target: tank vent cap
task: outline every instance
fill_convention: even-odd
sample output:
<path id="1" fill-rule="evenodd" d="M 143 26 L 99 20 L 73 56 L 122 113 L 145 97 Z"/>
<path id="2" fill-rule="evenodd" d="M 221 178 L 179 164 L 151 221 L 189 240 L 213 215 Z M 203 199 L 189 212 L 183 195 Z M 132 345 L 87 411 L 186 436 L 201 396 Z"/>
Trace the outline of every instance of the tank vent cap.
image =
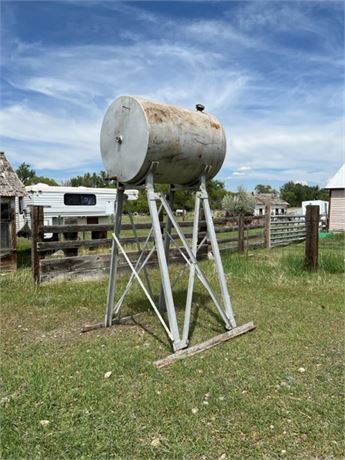
<path id="1" fill-rule="evenodd" d="M 200 104 L 196 104 L 196 110 L 202 112 L 204 111 L 205 107 L 204 105 Z"/>

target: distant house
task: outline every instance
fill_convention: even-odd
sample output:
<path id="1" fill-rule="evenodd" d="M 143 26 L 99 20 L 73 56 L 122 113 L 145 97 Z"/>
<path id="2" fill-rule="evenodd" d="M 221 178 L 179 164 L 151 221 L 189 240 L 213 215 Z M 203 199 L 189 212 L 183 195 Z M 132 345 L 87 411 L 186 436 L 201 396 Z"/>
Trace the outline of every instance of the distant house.
<path id="1" fill-rule="evenodd" d="M 187 213 L 188 212 L 184 209 L 178 209 L 175 211 L 175 215 L 178 216 L 185 216 Z"/>
<path id="2" fill-rule="evenodd" d="M 276 195 L 272 194 L 267 194 L 261 193 L 263 194 L 255 194 L 255 206 L 254 215 L 258 216 L 265 215 L 265 209 L 270 203 L 271 211 L 271 215 L 282 215 L 286 214 L 287 208 L 289 204 L 287 202 Z"/>
<path id="3" fill-rule="evenodd" d="M 16 256 L 16 224 L 15 201 L 15 197 L 23 197 L 26 193 L 25 188 L 10 164 L 6 158 L 4 153 L 0 151 L 0 212 L 1 216 L 0 223 L 0 273 L 16 270 L 17 259 Z"/>
<path id="4" fill-rule="evenodd" d="M 345 231 L 345 162 L 334 176 L 329 181 L 325 188 L 329 190 L 329 198 L 330 196 L 328 219 L 329 217 L 329 231 Z"/>

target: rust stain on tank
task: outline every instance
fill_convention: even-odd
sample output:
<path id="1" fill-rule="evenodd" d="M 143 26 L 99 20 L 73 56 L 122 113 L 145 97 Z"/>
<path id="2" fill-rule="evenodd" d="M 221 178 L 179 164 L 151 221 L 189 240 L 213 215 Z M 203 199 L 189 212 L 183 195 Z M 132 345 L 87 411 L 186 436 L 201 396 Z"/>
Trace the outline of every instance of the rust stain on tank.
<path id="1" fill-rule="evenodd" d="M 145 102 L 142 104 L 148 118 L 151 122 L 160 123 L 164 122 L 168 119 L 173 119 L 181 115 L 180 110 L 174 107 L 169 106 L 165 106 L 158 104 L 153 104 L 149 102 Z"/>
<path id="2" fill-rule="evenodd" d="M 188 123 L 197 127 L 199 123 L 206 125 L 208 118 L 200 114 L 200 118 L 196 119 L 197 112 L 193 112 L 182 108 L 171 106 L 158 104 L 145 101 L 142 105 L 149 121 L 152 123 L 162 123 L 172 119 L 176 123 L 178 118 L 183 124 Z M 211 123 L 212 127 L 216 127 L 218 129 L 220 126 L 216 123 Z"/>
<path id="3" fill-rule="evenodd" d="M 211 122 L 211 127 L 216 129 L 220 129 L 220 124 L 213 122 Z"/>

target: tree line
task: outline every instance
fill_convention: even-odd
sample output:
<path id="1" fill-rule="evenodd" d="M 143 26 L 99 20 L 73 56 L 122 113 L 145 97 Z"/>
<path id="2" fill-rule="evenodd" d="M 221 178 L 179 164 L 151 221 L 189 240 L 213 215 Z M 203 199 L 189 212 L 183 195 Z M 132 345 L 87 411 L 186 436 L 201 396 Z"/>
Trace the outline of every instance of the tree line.
<path id="1" fill-rule="evenodd" d="M 289 203 L 290 207 L 300 207 L 302 201 L 317 200 L 328 200 L 329 196 L 328 191 L 317 186 L 310 186 L 290 181 L 281 186 L 279 190 L 274 189 L 271 185 L 261 184 L 256 185 L 255 190 L 255 194 L 269 194 L 278 196 Z M 208 180 L 207 187 L 209 193 L 211 208 L 216 209 L 226 208 L 227 206 L 239 207 L 241 202 L 245 202 L 246 209 L 252 208 L 255 201 L 252 193 L 247 192 L 242 186 L 238 188 L 237 193 L 227 191 L 223 182 L 218 180 Z M 105 170 L 98 173 L 89 173 L 71 178 L 63 182 L 61 185 L 75 187 L 82 186 L 96 188 L 107 188 L 115 187 L 114 182 L 107 180 L 107 176 Z M 37 175 L 35 170 L 28 164 L 24 162 L 16 170 L 18 176 L 25 186 L 40 183 L 44 183 L 57 186 L 59 185 L 54 179 Z M 194 206 L 194 201 L 193 194 L 187 190 L 176 193 L 174 208 L 192 211 Z M 147 201 L 144 192 L 140 191 L 138 200 L 131 203 L 131 208 L 135 211 L 143 213 L 148 211 Z M 159 192 L 168 193 L 168 185 L 158 184 L 157 189 Z"/>

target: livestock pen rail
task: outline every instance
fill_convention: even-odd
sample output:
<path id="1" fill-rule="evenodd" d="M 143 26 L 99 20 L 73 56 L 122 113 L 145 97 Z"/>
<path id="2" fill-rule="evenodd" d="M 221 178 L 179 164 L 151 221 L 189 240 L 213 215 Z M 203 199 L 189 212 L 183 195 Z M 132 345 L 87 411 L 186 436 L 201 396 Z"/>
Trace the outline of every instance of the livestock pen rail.
<path id="1" fill-rule="evenodd" d="M 32 206 L 32 268 L 34 280 L 39 283 L 55 280 L 96 278 L 107 275 L 109 271 L 113 224 L 91 224 L 43 225 L 43 218 L 44 209 L 40 206 Z M 215 229 L 221 253 L 235 252 L 262 247 L 274 247 L 303 241 L 306 237 L 306 227 L 305 216 L 271 216 L 267 214 L 262 216 L 242 216 L 218 218 L 214 218 Z M 144 216 L 145 221 L 136 222 L 134 231 L 129 218 L 122 224 L 120 242 L 125 246 L 131 261 L 135 263 L 140 253 L 142 243 L 146 241 L 151 225 Z M 199 221 L 199 242 L 202 243 L 198 252 L 198 259 L 206 258 L 209 250 L 209 243 L 206 237 L 206 223 L 203 219 Z M 169 262 L 174 263 L 186 263 L 180 251 L 184 252 L 174 229 L 172 235 L 177 243 L 171 246 L 169 253 Z M 183 228 L 187 240 L 191 241 L 193 221 L 189 220 L 180 220 L 179 225 Z M 120 255 L 119 260 L 119 271 L 129 269 L 125 261 Z M 158 262 L 155 252 L 150 259 L 149 266 L 156 266 Z M 147 251 L 153 246 L 153 236 L 150 236 L 147 247 Z M 162 214 L 161 228 L 164 235 L 164 218 Z M 321 229 L 325 222 L 321 216 L 319 225 Z M 50 239 L 44 237 L 48 234 L 53 235 Z"/>
<path id="2" fill-rule="evenodd" d="M 77 278 L 86 279 L 108 275 L 110 262 L 110 250 L 112 243 L 111 233 L 114 224 L 48 225 L 43 225 L 43 207 L 35 206 L 32 210 L 32 268 L 34 280 L 39 283 L 48 281 Z M 214 220 L 217 237 L 221 252 L 242 251 L 246 248 L 252 248 L 266 245 L 265 217 L 261 216 L 216 218 Z M 136 222 L 134 229 L 131 222 L 122 222 L 120 242 L 126 247 L 128 256 L 132 262 L 136 262 L 141 250 L 141 243 L 145 242 L 151 228 L 151 222 Z M 206 258 L 209 250 L 209 245 L 206 235 L 206 223 L 203 219 L 199 221 L 199 242 L 202 243 L 198 252 L 198 259 Z M 169 263 L 186 263 L 181 253 L 181 244 L 174 230 L 172 235 L 176 242 L 169 251 Z M 190 241 L 192 237 L 192 221 L 180 221 L 179 225 L 183 228 L 186 238 Z M 125 261 L 120 255 L 119 260 L 119 271 L 129 269 Z M 149 265 L 154 266 L 158 264 L 155 252 L 150 259 Z M 153 244 L 153 238 L 151 235 L 146 249 L 149 250 Z M 164 235 L 164 221 L 162 215 L 161 226 Z M 48 241 L 44 236 L 48 234 L 54 235 Z"/>
<path id="3" fill-rule="evenodd" d="M 285 245 L 289 244 L 293 242 L 297 242 L 305 240 L 306 236 L 306 215 L 278 215 L 271 217 L 270 226 L 270 247 Z M 326 216 L 321 215 L 319 222 L 319 229 L 322 230 L 326 225 Z"/>

